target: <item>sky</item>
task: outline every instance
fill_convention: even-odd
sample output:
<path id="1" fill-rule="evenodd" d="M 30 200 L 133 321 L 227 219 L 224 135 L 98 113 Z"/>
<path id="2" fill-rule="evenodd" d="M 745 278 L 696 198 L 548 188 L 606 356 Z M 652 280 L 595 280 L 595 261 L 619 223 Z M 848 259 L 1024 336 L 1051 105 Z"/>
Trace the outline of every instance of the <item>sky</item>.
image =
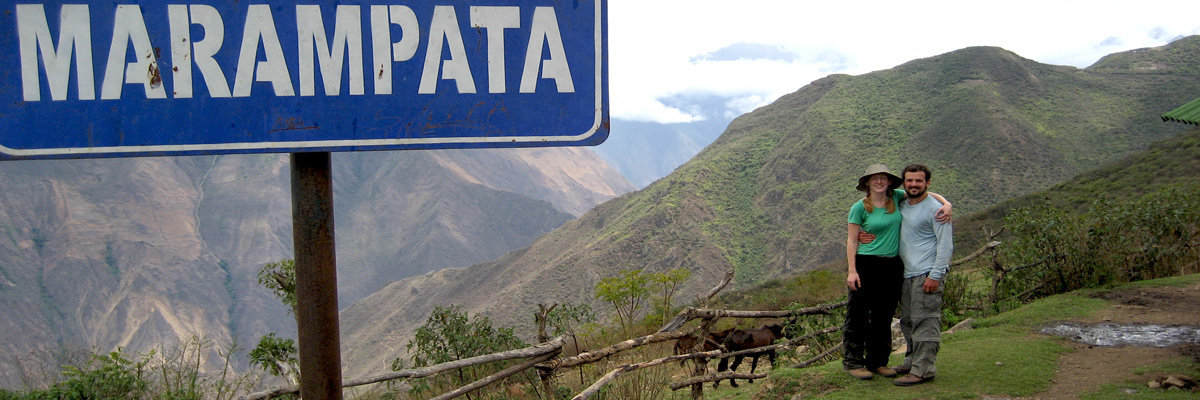
<path id="1" fill-rule="evenodd" d="M 679 0 L 608 0 L 610 106 L 613 119 L 670 124 L 693 122 L 711 117 L 679 100 L 690 97 L 726 97 L 724 120 L 748 112 L 830 74 L 841 73 L 856 75 L 891 68 L 915 59 L 929 57 L 972 46 L 998 46 L 1038 62 L 1084 68 L 1109 53 L 1164 45 L 1178 37 L 1200 34 L 1200 0 L 1078 1 L 921 1 Z"/>

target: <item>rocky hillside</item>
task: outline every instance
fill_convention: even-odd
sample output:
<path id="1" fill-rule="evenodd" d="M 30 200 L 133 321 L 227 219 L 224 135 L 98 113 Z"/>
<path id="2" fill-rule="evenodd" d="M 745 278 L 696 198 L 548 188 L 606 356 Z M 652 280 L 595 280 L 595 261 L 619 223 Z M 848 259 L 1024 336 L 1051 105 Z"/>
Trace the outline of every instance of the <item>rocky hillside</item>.
<path id="1" fill-rule="evenodd" d="M 714 284 L 725 269 L 735 269 L 738 288 L 844 258 L 845 211 L 860 194 L 853 189 L 855 179 L 869 163 L 884 162 L 895 168 L 911 162 L 927 163 L 934 171 L 932 190 L 948 195 L 961 216 L 1011 198 L 1045 189 L 1084 171 L 1121 158 L 1183 131 L 1178 125 L 1160 122 L 1158 115 L 1192 99 L 1200 92 L 1200 75 L 1193 66 L 1200 57 L 1200 37 L 1188 37 L 1159 48 L 1115 54 L 1087 69 L 1041 64 L 996 47 L 972 47 L 859 76 L 835 75 L 824 78 L 734 121 L 718 140 L 669 176 L 646 187 L 603 204 L 523 248 L 497 260 L 459 269 L 447 269 L 394 283 L 342 312 L 343 352 L 350 377 L 385 368 L 387 361 L 401 354 L 409 333 L 422 323 L 433 305 L 460 304 L 470 313 L 484 313 L 497 323 L 517 325 L 517 332 L 531 335 L 531 314 L 537 303 L 591 302 L 595 283 L 624 269 L 642 268 L 654 272 L 687 267 L 694 273 L 677 298 L 688 298 Z"/>
<path id="2" fill-rule="evenodd" d="M 242 346 L 253 346 L 258 337 L 273 330 L 290 336 L 295 322 L 281 303 L 256 284 L 255 274 L 260 265 L 292 256 L 289 168 L 287 155 L 238 155 L 232 156 L 0 162 L 0 223 L 8 240 L 0 242 L 0 387 L 20 387 L 22 366 L 57 365 L 49 356 L 71 349 L 105 352 L 121 347 L 131 352 L 144 352 L 196 335 L 227 345 L 235 337 Z M 504 150 L 341 153 L 333 155 L 340 300 L 347 306 L 391 281 L 437 269 L 464 266 L 495 258 L 524 245 L 599 203 L 634 188 L 587 149 L 522 149 Z"/>

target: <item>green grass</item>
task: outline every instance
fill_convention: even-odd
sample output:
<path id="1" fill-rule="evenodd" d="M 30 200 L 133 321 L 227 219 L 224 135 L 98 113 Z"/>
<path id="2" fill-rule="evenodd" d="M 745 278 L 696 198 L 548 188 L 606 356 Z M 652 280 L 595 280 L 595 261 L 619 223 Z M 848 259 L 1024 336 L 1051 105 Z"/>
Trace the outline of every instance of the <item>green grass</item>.
<path id="1" fill-rule="evenodd" d="M 1108 302 L 1088 296 L 1097 289 L 1089 289 L 1037 300 L 1011 311 L 976 321 L 975 329 L 944 336 L 938 360 L 937 379 L 931 383 L 910 387 L 895 387 L 889 379 L 878 378 L 868 381 L 859 381 L 844 373 L 839 361 L 805 369 L 781 368 L 772 370 L 768 383 L 743 386 L 739 389 L 730 389 L 724 384 L 716 392 L 706 386 L 706 396 L 715 399 L 791 399 L 796 393 L 808 398 L 863 400 L 881 399 L 969 399 L 983 396 L 1016 397 L 1031 396 L 1045 391 L 1052 387 L 1060 356 L 1071 350 L 1064 340 L 1034 333 L 1039 325 L 1054 321 L 1087 318 L 1112 305 Z M 1195 398 L 1195 393 L 1149 390 L 1144 383 L 1157 374 L 1174 373 L 1195 377 L 1200 371 L 1200 365 L 1193 360 L 1180 357 L 1134 372 L 1147 377 L 1140 382 L 1116 382 L 1088 395 L 1083 399 L 1140 398 Z M 1200 274 L 1133 283 L 1132 286 L 1182 286 L 1200 282 Z M 900 364 L 902 355 L 893 355 L 891 365 Z M 1127 390 L 1137 390 L 1132 395 Z"/>
<path id="2" fill-rule="evenodd" d="M 979 320 L 973 325 L 977 328 L 1004 327 L 1011 328 L 1031 328 L 1050 321 L 1063 320 L 1086 317 L 1109 306 L 1108 302 L 1104 300 L 1090 297 L 1085 295 L 1090 290 L 1084 290 L 1037 300 L 1011 311 L 991 317 Z"/>
<path id="3" fill-rule="evenodd" d="M 1127 285 L 1131 287 L 1178 287 L 1190 285 L 1200 282 L 1200 274 L 1188 275 L 1171 277 L 1149 280 L 1133 282 Z"/>
<path id="4" fill-rule="evenodd" d="M 1059 339 L 1030 334 L 1030 324 L 1039 320 L 1050 320 L 1049 315 L 1065 315 L 1084 316 L 1092 310 L 1090 303 L 1074 298 L 1064 302 L 1047 301 L 1021 308 L 1013 312 L 1014 316 L 1002 315 L 1000 321 L 985 321 L 989 327 L 944 336 L 942 348 L 939 354 L 937 379 L 932 383 L 910 387 L 897 387 L 891 384 L 891 379 L 857 380 L 842 372 L 840 362 L 834 362 L 809 370 L 780 369 L 773 378 L 792 383 L 778 386 L 779 396 L 764 397 L 788 399 L 784 392 L 799 392 L 809 396 L 819 395 L 823 398 L 863 400 L 876 399 L 966 399 L 983 395 L 1006 396 L 1028 396 L 1047 390 L 1051 385 L 1059 356 L 1069 350 Z M 892 365 L 902 362 L 902 355 L 893 355 Z M 1065 305 L 1073 308 L 1067 310 L 1057 308 Z"/>

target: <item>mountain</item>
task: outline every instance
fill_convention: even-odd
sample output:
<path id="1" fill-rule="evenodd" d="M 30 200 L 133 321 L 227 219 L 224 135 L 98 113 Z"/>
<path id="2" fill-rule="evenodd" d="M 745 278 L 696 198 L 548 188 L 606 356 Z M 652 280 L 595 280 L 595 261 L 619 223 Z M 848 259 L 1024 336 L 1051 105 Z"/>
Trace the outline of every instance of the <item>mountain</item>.
<path id="1" fill-rule="evenodd" d="M 633 186 L 590 151 L 577 148 L 558 149 L 516 149 L 439 151 L 403 153 L 405 163 L 387 163 L 398 155 L 391 153 L 340 154 L 334 159 L 349 158 L 359 161 L 335 164 L 335 227 L 345 223 L 351 228 L 338 230 L 338 252 L 349 264 L 369 266 L 364 268 L 339 268 L 339 289 L 341 304 L 345 307 L 395 280 L 449 267 L 459 267 L 492 259 L 518 248 L 601 202 L 632 190 Z"/>
<path id="2" fill-rule="evenodd" d="M 669 106 L 684 110 L 703 119 L 682 123 L 663 123 L 627 120 L 614 118 L 611 123 L 611 132 L 608 140 L 594 149 L 607 162 L 616 168 L 640 189 L 667 175 L 686 162 L 719 136 L 734 116 L 729 105 L 736 97 L 713 95 L 673 96 L 662 101 Z"/>
<path id="3" fill-rule="evenodd" d="M 292 257 L 291 214 L 288 156 L 279 154 L 156 158 L 0 162 L 0 223 L 8 240 L 0 240 L 0 366 L 0 387 L 20 387 L 22 371 L 44 363 L 55 369 L 54 356 L 71 349 L 106 352 L 121 347 L 136 354 L 198 335 L 225 346 L 236 338 L 241 346 L 253 346 L 258 337 L 272 331 L 292 336 L 296 321 L 284 306 L 256 283 L 257 268 L 266 263 Z M 524 245 L 602 201 L 634 188 L 590 150 L 573 148 L 399 152 L 338 153 L 333 156 L 335 222 L 338 251 L 340 300 L 345 306 L 397 279 L 447 267 L 464 266 L 495 258 Z"/>
<path id="4" fill-rule="evenodd" d="M 521 249 L 496 260 L 463 268 L 447 269 L 393 283 L 342 312 L 343 354 L 348 377 L 378 371 L 403 352 L 403 345 L 435 305 L 460 304 L 470 313 L 482 313 L 499 325 L 515 325 L 519 334 L 532 335 L 530 316 L 538 303 L 596 302 L 592 295 L 595 283 L 622 270 L 638 268 L 653 272 L 685 267 L 694 273 L 675 298 L 686 299 L 712 286 L 728 268 L 736 270 L 735 287 L 746 287 L 773 277 L 791 274 L 844 258 L 845 212 L 860 195 L 852 187 L 867 164 L 883 162 L 897 169 L 910 162 L 926 163 L 934 171 L 931 188 L 953 200 L 958 215 L 966 215 L 1007 199 L 1043 190 L 1071 177 L 1146 148 L 1149 144 L 1179 134 L 1181 127 L 1159 121 L 1158 115 L 1194 98 L 1200 91 L 1200 75 L 1193 67 L 1200 54 L 1200 37 L 1192 36 L 1159 48 L 1114 54 L 1086 69 L 1037 63 L 998 47 L 971 47 L 860 76 L 832 75 L 734 120 L 718 139 L 672 174 L 642 189 L 606 202 Z"/>
<path id="5" fill-rule="evenodd" d="M 20 383 L 21 371 L 29 370 L 41 362 L 55 369 L 57 362 L 40 358 L 81 347 L 109 351 L 119 346 L 137 350 L 195 333 L 227 344 L 231 338 L 228 315 L 235 304 L 221 259 L 203 248 L 197 221 L 197 182 L 204 180 L 205 170 L 197 159 L 141 159 L 134 162 L 119 160 L 98 160 L 67 162 L 30 161 L 0 164 L 0 216 L 7 240 L 0 241 L 0 334 L 3 338 L 0 377 L 7 388 Z"/>

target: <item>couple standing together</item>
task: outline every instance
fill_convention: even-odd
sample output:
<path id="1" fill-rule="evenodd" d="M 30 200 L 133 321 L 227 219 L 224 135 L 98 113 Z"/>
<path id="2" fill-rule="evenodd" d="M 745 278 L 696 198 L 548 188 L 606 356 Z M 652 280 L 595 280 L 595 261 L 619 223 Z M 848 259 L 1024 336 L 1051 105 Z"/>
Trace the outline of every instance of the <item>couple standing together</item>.
<path id="1" fill-rule="evenodd" d="M 931 176 L 930 170 L 922 165 L 909 165 L 903 169 L 902 178 L 892 174 L 883 163 L 869 166 L 858 182 L 857 190 L 866 192 L 865 198 L 851 207 L 848 219 L 847 249 L 849 298 L 844 329 L 844 367 L 853 377 L 869 380 L 876 374 L 888 377 L 903 376 L 893 381 L 897 386 L 908 386 L 932 380 L 936 372 L 935 359 L 940 346 L 941 313 L 943 282 L 948 270 L 952 247 L 951 207 L 944 197 L 927 191 Z M 900 323 L 907 345 L 903 364 L 893 369 L 887 366 L 891 349 L 891 322 L 898 302 L 900 306 Z"/>

